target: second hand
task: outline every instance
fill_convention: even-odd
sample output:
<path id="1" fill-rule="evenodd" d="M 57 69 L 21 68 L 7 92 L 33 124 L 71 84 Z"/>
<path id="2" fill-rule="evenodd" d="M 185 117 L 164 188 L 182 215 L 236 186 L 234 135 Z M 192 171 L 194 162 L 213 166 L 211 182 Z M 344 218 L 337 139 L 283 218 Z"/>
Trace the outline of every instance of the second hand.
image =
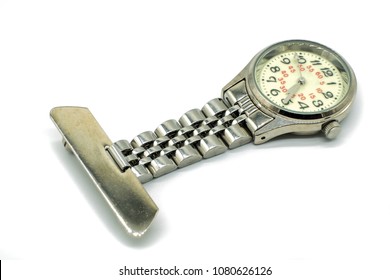
<path id="1" fill-rule="evenodd" d="M 299 77 L 298 82 L 294 85 L 287 91 L 287 95 L 282 101 L 286 106 L 288 103 L 294 95 L 305 82 L 305 79 L 303 78 L 301 68 L 300 70 L 299 58 L 297 54 L 296 53 L 294 57 L 295 59 L 297 64 L 299 75 Z"/>

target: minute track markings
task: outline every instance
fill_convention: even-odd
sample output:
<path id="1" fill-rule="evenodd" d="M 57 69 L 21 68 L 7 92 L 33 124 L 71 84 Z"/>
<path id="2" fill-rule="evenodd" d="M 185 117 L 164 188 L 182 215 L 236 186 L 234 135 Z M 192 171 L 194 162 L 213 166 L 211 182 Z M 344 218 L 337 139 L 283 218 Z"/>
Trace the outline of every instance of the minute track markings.
<path id="1" fill-rule="evenodd" d="M 342 85 L 339 81 L 341 80 L 339 70 L 326 59 L 313 54 L 309 52 L 292 52 L 285 52 L 274 57 L 266 63 L 266 68 L 257 72 L 259 84 L 267 99 L 279 107 L 289 111 L 298 111 L 302 113 L 308 113 L 321 112 L 330 108 L 335 104 L 338 99 L 337 97 L 342 94 Z M 326 97 L 322 92 L 330 92 Z M 301 81 L 298 86 L 297 81 Z"/>

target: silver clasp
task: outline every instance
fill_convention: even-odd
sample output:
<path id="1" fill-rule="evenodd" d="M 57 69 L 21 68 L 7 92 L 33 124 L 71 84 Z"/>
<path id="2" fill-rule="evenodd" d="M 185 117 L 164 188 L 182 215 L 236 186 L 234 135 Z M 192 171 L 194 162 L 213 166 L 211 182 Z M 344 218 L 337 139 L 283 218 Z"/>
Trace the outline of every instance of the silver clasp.
<path id="1" fill-rule="evenodd" d="M 56 107 L 51 110 L 50 116 L 62 135 L 65 148 L 73 152 L 114 212 L 127 231 L 134 236 L 141 236 L 149 227 L 159 209 L 135 175 L 131 171 L 121 166 L 120 158 L 116 154 L 111 141 L 88 109 L 81 107 Z"/>

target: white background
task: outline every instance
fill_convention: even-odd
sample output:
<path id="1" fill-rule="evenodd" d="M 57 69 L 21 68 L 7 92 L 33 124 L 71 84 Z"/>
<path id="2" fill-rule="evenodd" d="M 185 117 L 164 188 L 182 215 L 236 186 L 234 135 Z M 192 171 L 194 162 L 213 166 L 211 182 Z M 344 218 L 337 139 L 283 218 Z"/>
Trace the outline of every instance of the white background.
<path id="1" fill-rule="evenodd" d="M 100 279 L 120 279 L 117 270 L 125 265 L 129 267 L 197 267 L 211 270 L 213 266 L 272 266 L 274 279 L 389 279 L 390 243 L 389 140 L 388 136 L 389 74 L 388 27 L 390 23 L 385 2 L 377 1 L 194 1 L 38 1 L 0 0 L 0 122 L 1 126 L 0 243 L 0 259 L 20 259 L 3 264 L 3 279 L 65 279 L 86 277 Z M 260 146 L 248 145 L 178 171 L 147 184 L 146 188 L 161 210 L 148 233 L 141 239 L 134 239 L 126 235 L 75 158 L 62 148 L 61 137 L 49 118 L 49 110 L 56 105 L 88 106 L 112 140 L 128 139 L 145 130 L 153 130 L 160 122 L 174 118 L 219 96 L 221 88 L 235 76 L 259 50 L 278 41 L 297 38 L 317 41 L 331 47 L 343 55 L 355 70 L 359 84 L 358 95 L 353 111 L 343 124 L 343 131 L 335 141 L 327 141 L 321 135 L 310 137 L 283 137 Z"/>

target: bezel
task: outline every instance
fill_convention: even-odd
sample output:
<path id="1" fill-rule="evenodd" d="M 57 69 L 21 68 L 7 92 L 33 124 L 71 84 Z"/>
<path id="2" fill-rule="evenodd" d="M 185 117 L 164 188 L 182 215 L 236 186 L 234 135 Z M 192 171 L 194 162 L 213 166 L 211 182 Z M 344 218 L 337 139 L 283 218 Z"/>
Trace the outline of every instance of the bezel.
<path id="1" fill-rule="evenodd" d="M 342 56 L 333 50 L 321 44 L 315 42 L 303 40 L 289 40 L 274 44 L 260 51 L 252 60 L 249 66 L 248 73 L 247 82 L 250 89 L 249 94 L 254 103 L 258 105 L 260 109 L 264 110 L 271 115 L 276 114 L 295 119 L 312 121 L 322 119 L 328 119 L 330 118 L 340 120 L 344 118 L 354 98 L 356 91 L 356 78 L 352 69 Z M 255 72 L 258 67 L 262 68 L 273 57 L 288 51 L 299 51 L 310 52 L 320 56 L 326 59 L 336 67 L 340 73 L 344 83 L 348 88 L 345 93 L 342 100 L 340 101 L 334 106 L 320 113 L 316 112 L 302 113 L 289 111 L 273 103 L 265 97 L 256 81 Z"/>

